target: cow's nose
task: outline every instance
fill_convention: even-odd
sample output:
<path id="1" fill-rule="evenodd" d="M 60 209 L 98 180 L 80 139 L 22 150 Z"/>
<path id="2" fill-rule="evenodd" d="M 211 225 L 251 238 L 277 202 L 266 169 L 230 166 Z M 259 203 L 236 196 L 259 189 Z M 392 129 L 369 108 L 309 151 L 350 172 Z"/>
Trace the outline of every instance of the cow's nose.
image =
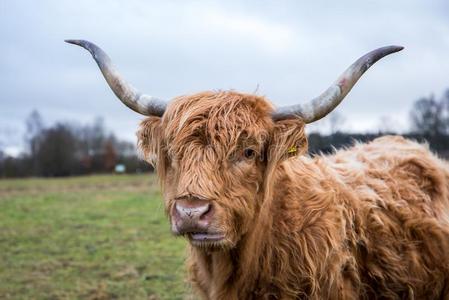
<path id="1" fill-rule="evenodd" d="M 206 201 L 202 200 L 197 201 L 187 200 L 178 200 L 175 205 L 176 211 L 180 218 L 183 219 L 194 219 L 199 220 L 209 212 L 211 207 L 211 204 Z"/>
<path id="2" fill-rule="evenodd" d="M 193 197 L 188 197 L 184 198 L 179 198 L 175 199 L 175 204 L 171 212 L 172 218 L 172 229 L 174 233 L 181 234 L 195 232 L 206 232 L 209 226 L 212 221 L 214 213 L 212 204 L 209 200 L 204 200 Z"/>

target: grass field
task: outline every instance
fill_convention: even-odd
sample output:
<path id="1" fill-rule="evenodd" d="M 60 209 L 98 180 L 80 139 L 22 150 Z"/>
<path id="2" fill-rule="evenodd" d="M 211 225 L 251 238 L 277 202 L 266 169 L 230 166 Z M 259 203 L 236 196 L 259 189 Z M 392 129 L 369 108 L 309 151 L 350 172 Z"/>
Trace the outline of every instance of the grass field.
<path id="1" fill-rule="evenodd" d="M 185 241 L 170 234 L 155 176 L 154 175 L 94 176 L 63 179 L 34 179 L 0 180 L 0 299 L 190 299 L 191 291 L 184 278 Z"/>

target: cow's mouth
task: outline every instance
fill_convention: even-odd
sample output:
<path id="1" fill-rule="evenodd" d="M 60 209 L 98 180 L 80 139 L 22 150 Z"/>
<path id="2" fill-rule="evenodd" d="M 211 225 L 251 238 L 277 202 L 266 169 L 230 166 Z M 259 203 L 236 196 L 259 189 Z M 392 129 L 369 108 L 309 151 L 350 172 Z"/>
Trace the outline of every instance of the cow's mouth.
<path id="1" fill-rule="evenodd" d="M 202 243 L 206 243 L 211 242 L 216 243 L 222 241 L 225 237 L 226 236 L 222 233 L 214 232 L 192 232 L 188 233 L 188 235 L 189 239 L 195 244 Z"/>

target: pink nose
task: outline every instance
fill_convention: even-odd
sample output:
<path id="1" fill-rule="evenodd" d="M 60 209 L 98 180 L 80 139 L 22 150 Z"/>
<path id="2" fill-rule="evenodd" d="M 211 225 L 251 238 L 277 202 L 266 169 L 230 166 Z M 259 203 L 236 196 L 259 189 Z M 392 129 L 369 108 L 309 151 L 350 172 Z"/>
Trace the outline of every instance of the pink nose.
<path id="1" fill-rule="evenodd" d="M 191 197 L 187 197 L 185 198 L 181 198 L 176 200 L 174 207 L 172 211 L 172 220 L 176 228 L 176 231 L 180 233 L 197 232 L 207 230 L 208 226 L 213 215 L 212 206 L 210 202 L 206 200 L 201 200 L 197 198 Z"/>
<path id="2" fill-rule="evenodd" d="M 204 215 L 208 213 L 210 209 L 210 204 L 206 202 L 207 203 L 196 203 L 186 202 L 182 200 L 179 200 L 175 205 L 176 210 L 179 215 L 180 219 L 199 219 Z"/>

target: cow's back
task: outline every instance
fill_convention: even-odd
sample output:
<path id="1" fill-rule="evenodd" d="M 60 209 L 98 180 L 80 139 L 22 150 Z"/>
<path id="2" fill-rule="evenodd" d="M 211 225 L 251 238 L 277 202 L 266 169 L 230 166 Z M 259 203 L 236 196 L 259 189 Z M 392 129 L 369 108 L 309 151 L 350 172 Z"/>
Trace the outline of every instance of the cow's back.
<path id="1" fill-rule="evenodd" d="M 356 258 L 360 279 L 367 288 L 364 292 L 368 297 L 380 297 L 395 298 L 397 294 L 404 298 L 423 298 L 433 299 L 449 292 L 447 285 L 449 266 L 449 168 L 447 163 L 433 155 L 426 146 L 400 137 L 386 136 L 375 140 L 367 144 L 358 144 L 349 149 L 338 151 L 333 155 L 320 158 L 327 162 L 328 169 L 338 180 L 345 191 L 344 204 L 354 211 L 353 229 L 357 232 L 354 239 L 349 241 L 351 251 Z"/>

